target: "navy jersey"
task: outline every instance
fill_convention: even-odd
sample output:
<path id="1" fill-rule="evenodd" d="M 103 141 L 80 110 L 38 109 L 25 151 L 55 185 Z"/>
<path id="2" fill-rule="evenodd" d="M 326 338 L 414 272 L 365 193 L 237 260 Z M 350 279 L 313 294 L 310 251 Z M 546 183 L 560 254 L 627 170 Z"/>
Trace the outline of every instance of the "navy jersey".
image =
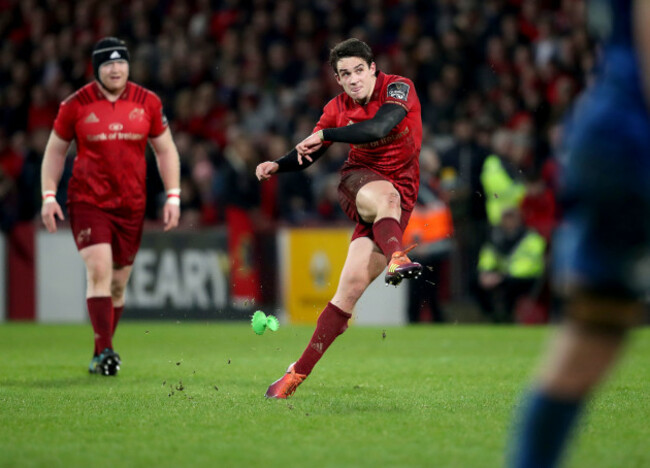
<path id="1" fill-rule="evenodd" d="M 642 77 L 633 35 L 632 0 L 592 0 L 589 4 L 590 22 L 602 40 L 603 50 L 596 81 L 577 101 L 566 122 L 564 142 L 560 159 L 562 170 L 560 199 L 563 206 L 564 218 L 555 238 L 553 257 L 555 262 L 555 279 L 558 283 L 571 284 L 619 294 L 644 294 L 650 290 L 650 224 L 650 121 L 646 99 L 642 92 Z"/>
<path id="2" fill-rule="evenodd" d="M 606 91 L 613 93 L 621 93 L 629 97 L 639 99 L 638 103 L 643 104 L 640 70 L 633 40 L 632 9 L 633 0 L 591 0 L 588 4 L 588 17 L 590 29 L 601 41 L 603 48 L 603 54 L 598 72 L 600 84 L 608 88 Z"/>

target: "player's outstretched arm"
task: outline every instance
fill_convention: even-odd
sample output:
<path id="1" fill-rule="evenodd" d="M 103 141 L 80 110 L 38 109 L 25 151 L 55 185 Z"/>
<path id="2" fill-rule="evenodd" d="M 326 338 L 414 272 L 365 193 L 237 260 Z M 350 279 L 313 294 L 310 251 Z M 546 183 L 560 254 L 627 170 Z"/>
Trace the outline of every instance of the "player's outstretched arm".
<path id="1" fill-rule="evenodd" d="M 276 173 L 297 171 L 305 169 L 319 159 L 326 151 L 328 147 L 322 146 L 319 149 L 304 160 L 303 159 L 295 148 L 290 151 L 285 155 L 275 161 L 267 161 L 260 164 L 256 167 L 256 177 L 261 181 L 270 179 L 272 175 Z"/>
<path id="2" fill-rule="evenodd" d="M 59 204 L 56 200 L 56 193 L 64 168 L 67 151 L 70 144 L 68 141 L 62 139 L 52 130 L 46 146 L 41 169 L 41 185 L 43 200 L 41 215 L 43 222 L 49 233 L 56 232 L 56 217 L 64 221 L 64 216 L 61 208 Z"/>
<path id="3" fill-rule="evenodd" d="M 158 167 L 167 195 L 167 200 L 163 208 L 163 213 L 164 231 L 168 231 L 178 226 L 180 215 L 180 164 L 178 151 L 172 137 L 170 129 L 168 127 L 162 134 L 150 140 L 157 160 Z"/>
<path id="4" fill-rule="evenodd" d="M 400 123 L 407 114 L 407 110 L 398 104 L 388 103 L 380 107 L 375 116 L 371 119 L 361 122 L 343 127 L 333 128 L 327 128 L 315 133 L 301 142 L 296 148 L 300 156 L 306 157 L 318 149 L 324 141 L 333 142 L 341 142 L 355 144 L 367 143 L 378 140 L 386 136 L 394 127 Z"/>

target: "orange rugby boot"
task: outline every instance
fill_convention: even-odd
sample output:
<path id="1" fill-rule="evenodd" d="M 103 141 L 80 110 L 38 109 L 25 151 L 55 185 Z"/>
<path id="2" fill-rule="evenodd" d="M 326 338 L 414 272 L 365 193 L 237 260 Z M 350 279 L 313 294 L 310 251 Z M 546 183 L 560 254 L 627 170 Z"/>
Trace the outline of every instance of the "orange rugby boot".
<path id="1" fill-rule="evenodd" d="M 415 278 L 420 276 L 422 272 L 422 265 L 419 263 L 411 261 L 406 254 L 418 245 L 414 244 L 404 250 L 394 252 L 388 265 L 388 270 L 385 276 L 385 281 L 386 285 L 392 285 L 396 286 L 401 283 L 403 278 Z"/>
<path id="2" fill-rule="evenodd" d="M 285 399 L 292 395 L 300 384 L 306 379 L 307 375 L 296 373 L 294 369 L 295 361 L 288 368 L 284 376 L 279 379 L 269 386 L 265 394 L 265 398 Z"/>

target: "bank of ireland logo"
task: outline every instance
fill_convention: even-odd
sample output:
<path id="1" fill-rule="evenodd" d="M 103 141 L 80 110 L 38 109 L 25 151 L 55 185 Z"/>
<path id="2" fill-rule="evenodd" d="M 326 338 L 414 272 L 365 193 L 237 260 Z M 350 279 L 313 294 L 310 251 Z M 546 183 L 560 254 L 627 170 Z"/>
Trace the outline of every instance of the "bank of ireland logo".
<path id="1" fill-rule="evenodd" d="M 115 132 L 121 131 L 123 129 L 123 125 L 120 123 L 113 123 L 109 124 L 109 130 Z"/>

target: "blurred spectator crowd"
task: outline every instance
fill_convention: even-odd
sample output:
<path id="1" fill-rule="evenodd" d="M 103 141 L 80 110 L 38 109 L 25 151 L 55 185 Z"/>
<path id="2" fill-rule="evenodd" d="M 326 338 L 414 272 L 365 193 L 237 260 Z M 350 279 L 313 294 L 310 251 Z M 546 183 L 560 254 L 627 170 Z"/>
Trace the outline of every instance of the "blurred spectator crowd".
<path id="1" fill-rule="evenodd" d="M 259 227 L 278 223 L 303 224 L 346 221 L 336 202 L 337 170 L 348 155 L 346 145 L 334 145 L 320 162 L 306 171 L 285 175 L 260 185 L 254 177 L 254 167 L 263 160 L 279 158 L 311 131 L 325 103 L 340 92 L 327 61 L 330 48 L 348 36 L 363 39 L 374 49 L 379 70 L 412 78 L 422 104 L 425 149 L 438 161 L 423 166 L 423 185 L 434 187 L 451 209 L 458 242 L 469 251 L 466 268 L 475 268 L 478 251 L 489 230 L 485 209 L 486 198 L 498 195 L 486 193 L 480 177 L 486 157 L 495 153 L 513 179 L 525 187 L 523 220 L 549 239 L 556 216 L 552 192 L 555 182 L 555 156 L 561 129 L 561 116 L 590 79 L 597 52 L 586 28 L 585 0 L 104 0 L 0 0 L 0 196 L 2 229 L 8 229 L 14 221 L 34 218 L 40 207 L 39 163 L 60 101 L 93 78 L 90 56 L 93 44 L 103 36 L 116 36 L 126 41 L 131 53 L 131 79 L 157 93 L 162 99 L 181 156 L 183 224 L 195 227 L 222 223 L 229 205 L 248 210 Z M 148 218 L 158 217 L 162 186 L 152 162 L 150 172 Z"/>

